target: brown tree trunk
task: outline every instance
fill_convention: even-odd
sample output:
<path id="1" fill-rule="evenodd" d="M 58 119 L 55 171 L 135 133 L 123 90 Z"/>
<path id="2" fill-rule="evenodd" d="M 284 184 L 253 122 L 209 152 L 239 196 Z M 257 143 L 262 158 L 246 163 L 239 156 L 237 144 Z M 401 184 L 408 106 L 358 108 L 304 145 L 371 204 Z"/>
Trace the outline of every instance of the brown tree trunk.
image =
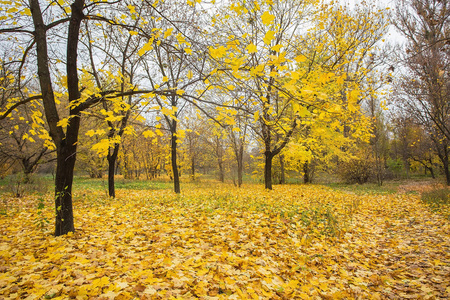
<path id="1" fill-rule="evenodd" d="M 76 159 L 75 155 L 76 151 L 76 146 L 65 143 L 65 145 L 59 145 L 57 152 L 57 161 L 55 181 L 55 206 L 56 210 L 55 227 L 55 236 L 59 236 L 75 231 L 73 217 L 72 194 L 73 172 Z"/>
<path id="2" fill-rule="evenodd" d="M 55 236 L 66 234 L 74 231 L 72 200 L 72 192 L 73 174 L 76 157 L 76 152 L 80 122 L 80 110 L 77 108 L 71 108 L 69 113 L 71 117 L 65 135 L 62 129 L 58 124 L 59 118 L 53 91 L 52 84 L 48 62 L 48 52 L 46 34 L 47 29 L 42 16 L 40 5 L 38 0 L 29 0 L 35 31 L 35 37 L 37 53 L 38 74 L 46 119 L 49 126 L 50 135 L 55 143 L 57 150 L 57 162 L 55 182 Z M 83 16 L 82 10 L 84 5 L 84 0 L 75 0 L 71 6 L 72 12 L 69 23 L 67 46 L 67 80 L 68 98 L 69 102 L 80 98 L 78 82 L 77 65 L 77 52 L 80 26 Z"/>
<path id="3" fill-rule="evenodd" d="M 172 168 L 173 174 L 174 188 L 175 193 L 180 193 L 180 181 L 177 163 L 177 138 L 176 134 L 177 126 L 177 122 L 174 120 L 172 120 L 171 133 L 171 158 Z"/>
<path id="4" fill-rule="evenodd" d="M 115 198 L 115 168 L 119 150 L 119 144 L 116 144 L 114 148 L 112 154 L 108 153 L 107 159 L 108 161 L 108 189 L 109 197 Z"/>
<path id="5" fill-rule="evenodd" d="M 309 165 L 307 161 L 306 161 L 303 166 L 303 170 L 304 174 L 303 179 L 305 184 L 311 182 L 310 175 Z"/>
<path id="6" fill-rule="evenodd" d="M 242 185 L 243 181 L 243 162 L 244 146 L 242 141 L 241 144 L 239 146 L 237 160 L 237 182 L 239 188 Z"/>
<path id="7" fill-rule="evenodd" d="M 267 151 L 263 154 L 265 154 L 265 159 L 264 174 L 265 184 L 265 188 L 271 190 L 273 189 L 272 182 L 272 171 L 273 153 L 269 151 Z"/>

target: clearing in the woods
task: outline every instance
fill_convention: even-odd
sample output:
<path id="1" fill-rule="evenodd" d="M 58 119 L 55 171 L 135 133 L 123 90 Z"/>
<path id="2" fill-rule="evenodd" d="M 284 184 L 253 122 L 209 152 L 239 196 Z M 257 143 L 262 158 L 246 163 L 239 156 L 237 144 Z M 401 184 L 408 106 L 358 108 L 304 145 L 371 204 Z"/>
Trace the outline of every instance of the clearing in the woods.
<path id="1" fill-rule="evenodd" d="M 199 184 L 187 184 L 181 195 L 176 195 L 163 185 L 141 190 L 138 186 L 118 188 L 117 199 L 106 198 L 104 190 L 86 185 L 74 195 L 75 233 L 56 238 L 52 236 L 54 211 L 51 195 L 26 195 L 21 198 L 10 198 L 3 193 L 0 221 L 0 298 L 7 299 L 301 299 L 448 299 L 450 295 L 450 228 L 448 204 L 434 208 L 420 199 L 429 186 L 412 184 L 400 186 L 397 192 L 392 193 L 336 188 L 314 185 L 276 185 L 273 191 L 267 191 L 260 185 L 245 185 L 239 189 L 231 185 L 203 182 Z"/>

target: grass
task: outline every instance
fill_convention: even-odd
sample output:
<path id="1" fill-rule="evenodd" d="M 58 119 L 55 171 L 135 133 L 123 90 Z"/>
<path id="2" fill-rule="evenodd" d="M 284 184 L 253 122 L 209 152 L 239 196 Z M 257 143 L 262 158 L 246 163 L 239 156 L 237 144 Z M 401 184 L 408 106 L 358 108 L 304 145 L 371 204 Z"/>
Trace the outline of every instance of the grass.
<path id="1" fill-rule="evenodd" d="M 357 194 L 395 194 L 398 190 L 398 188 L 401 183 L 400 181 L 390 181 L 392 182 L 387 182 L 380 186 L 376 183 L 356 184 L 333 183 L 325 185 L 335 190 L 343 191 L 350 192 Z"/>
<path id="2" fill-rule="evenodd" d="M 446 218 L 450 220 L 450 188 L 441 188 L 437 189 L 422 193 L 421 199 L 423 203 L 429 206 L 433 212 L 438 212 L 445 216 Z"/>

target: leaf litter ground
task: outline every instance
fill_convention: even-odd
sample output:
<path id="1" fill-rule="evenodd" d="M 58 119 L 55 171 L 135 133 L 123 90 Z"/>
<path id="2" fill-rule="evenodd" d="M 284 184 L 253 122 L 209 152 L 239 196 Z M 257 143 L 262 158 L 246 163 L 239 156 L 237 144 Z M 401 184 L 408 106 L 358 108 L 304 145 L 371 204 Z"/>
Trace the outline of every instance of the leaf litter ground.
<path id="1" fill-rule="evenodd" d="M 276 186 L 274 191 L 265 191 L 261 186 L 251 185 L 238 189 L 227 184 L 200 188 L 191 185 L 180 196 L 166 190 L 151 191 L 119 190 L 117 200 L 106 199 L 102 191 L 88 190 L 76 197 L 74 202 L 76 232 L 63 237 L 52 237 L 52 225 L 44 221 L 53 219 L 51 197 L 41 198 L 34 196 L 8 200 L 9 206 L 0 217 L 0 299 L 318 299 L 450 299 L 450 222 L 441 215 L 430 211 L 415 194 L 359 195 L 318 186 Z M 45 202 L 45 208 L 37 209 L 39 202 Z"/>

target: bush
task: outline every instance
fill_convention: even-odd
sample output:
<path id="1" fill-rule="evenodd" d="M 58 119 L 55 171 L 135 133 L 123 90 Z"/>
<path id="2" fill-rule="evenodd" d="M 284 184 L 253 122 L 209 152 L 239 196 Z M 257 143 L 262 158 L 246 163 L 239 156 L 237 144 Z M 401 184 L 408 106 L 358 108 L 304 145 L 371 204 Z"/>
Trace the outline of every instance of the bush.
<path id="1" fill-rule="evenodd" d="M 347 162 L 340 162 L 338 173 L 342 180 L 343 180 L 347 183 L 357 183 L 362 184 L 367 182 L 372 175 L 373 171 L 372 170 L 373 163 L 368 160 L 357 159 L 353 159 Z"/>

